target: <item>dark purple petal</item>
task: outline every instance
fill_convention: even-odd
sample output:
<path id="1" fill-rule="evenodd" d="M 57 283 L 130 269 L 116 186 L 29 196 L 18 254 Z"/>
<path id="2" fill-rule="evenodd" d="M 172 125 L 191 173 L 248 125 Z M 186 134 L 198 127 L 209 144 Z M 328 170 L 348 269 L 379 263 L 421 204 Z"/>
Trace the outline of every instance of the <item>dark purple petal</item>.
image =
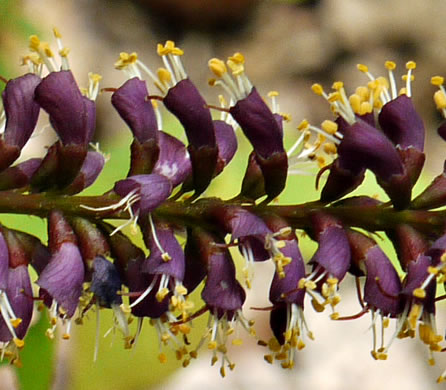
<path id="1" fill-rule="evenodd" d="M 169 90 L 163 101 L 167 109 L 177 117 L 183 126 L 190 144 L 197 148 L 204 146 L 215 147 L 216 144 L 212 119 L 210 112 L 205 101 L 191 80 L 185 78 Z"/>
<path id="2" fill-rule="evenodd" d="M 284 153 L 282 133 L 281 129 L 274 115 L 268 107 L 255 88 L 253 88 L 247 97 L 237 102 L 234 106 L 230 108 L 230 113 L 238 123 L 258 155 L 265 159 L 267 159 L 275 153 Z"/>
<path id="3" fill-rule="evenodd" d="M 32 158 L 14 166 L 8 168 L 0 173 L 0 190 L 6 190 L 19 188 L 28 185 L 33 175 L 39 167 L 43 159 L 37 158 Z"/>
<path id="4" fill-rule="evenodd" d="M 372 308 L 376 310 L 380 310 L 383 315 L 388 315 L 395 316 L 401 313 L 401 304 L 398 298 L 401 291 L 401 281 L 394 267 L 389 259 L 377 244 L 367 251 L 365 260 L 366 274 L 366 281 L 364 289 L 364 301 Z"/>
<path id="5" fill-rule="evenodd" d="M 30 73 L 9 81 L 6 86 L 2 96 L 6 119 L 6 125 L 4 135 L 5 144 L 16 146 L 21 150 L 30 137 L 36 125 L 38 119 L 40 107 L 34 100 L 34 93 L 41 80 L 37 75 Z"/>
<path id="6" fill-rule="evenodd" d="M 114 187 L 115 192 L 119 195 L 123 197 L 133 191 L 140 197 L 140 200 L 134 203 L 132 207 L 135 213 L 139 213 L 140 217 L 152 211 L 165 201 L 170 195 L 172 188 L 171 182 L 165 176 L 153 173 L 155 174 L 141 175 L 136 175 L 117 182 Z"/>
<path id="7" fill-rule="evenodd" d="M 204 288 L 201 295 L 203 299 L 208 306 L 211 313 L 216 313 L 220 317 L 226 312 L 232 313 L 242 308 L 245 298 L 245 292 L 235 277 L 235 266 L 228 250 L 224 248 L 219 248 L 212 253 L 208 259 L 207 270 L 207 277 Z"/>
<path id="8" fill-rule="evenodd" d="M 293 303 L 303 307 L 304 301 L 305 290 L 303 289 L 296 290 L 300 280 L 305 277 L 305 266 L 298 245 L 297 238 L 283 241 L 287 244 L 281 250 L 284 256 L 290 258 L 291 262 L 284 267 L 285 276 L 282 278 L 275 272 L 273 280 L 270 287 L 269 298 L 272 303 L 275 304 L 280 302 Z"/>
<path id="9" fill-rule="evenodd" d="M 227 232 L 231 233 L 232 239 L 237 239 L 249 236 L 253 236 L 260 235 L 264 236 L 272 233 L 263 220 L 254 214 L 240 207 L 225 207 L 224 210 L 218 210 L 223 213 L 220 220 L 224 225 Z"/>
<path id="10" fill-rule="evenodd" d="M 174 278 L 179 281 L 183 280 L 185 272 L 185 258 L 183 250 L 176 238 L 173 230 L 168 225 L 156 224 L 155 226 L 157 239 L 162 248 L 169 256 L 171 260 L 165 261 L 162 257 L 162 253 L 153 238 L 153 233 L 150 235 L 148 248 L 150 251 L 150 255 L 143 265 L 143 271 L 152 274 L 163 274 Z"/>
<path id="11" fill-rule="evenodd" d="M 69 186 L 64 189 L 64 193 L 72 195 L 82 191 L 92 185 L 96 180 L 102 171 L 105 163 L 104 157 L 101 153 L 93 151 L 89 151 L 86 156 L 81 168 L 78 174 L 74 180 Z"/>
<path id="12" fill-rule="evenodd" d="M 339 283 L 343 279 L 350 266 L 350 260 L 351 256 L 349 243 L 344 229 L 338 226 L 329 226 L 321 233 L 318 239 L 319 246 L 318 249 L 312 258 L 310 262 L 317 264 L 324 268 L 328 273 L 338 279 Z"/>
<path id="13" fill-rule="evenodd" d="M 159 149 L 160 147 L 159 157 L 153 170 L 153 172 L 166 177 L 171 181 L 173 187 L 175 187 L 186 180 L 186 178 L 192 173 L 192 167 L 188 151 L 183 143 L 176 138 L 164 132 L 160 131 L 159 134 Z"/>
<path id="14" fill-rule="evenodd" d="M 132 308 L 132 314 L 138 317 L 143 317 L 158 318 L 168 311 L 169 307 L 169 294 L 160 302 L 156 299 L 156 292 L 158 291 L 160 284 L 159 282 L 161 278 L 157 275 L 155 276 L 142 272 L 143 260 L 132 260 L 129 261 L 126 273 L 127 284 L 130 292 L 143 293 L 152 282 L 154 278 L 158 278 L 158 280 L 155 284 L 152 290 L 142 301 Z M 130 297 L 130 304 L 138 298 L 139 297 Z"/>
<path id="15" fill-rule="evenodd" d="M 145 82 L 135 77 L 125 82 L 112 96 L 111 101 L 121 117 L 131 129 L 134 136 L 141 144 L 151 139 L 156 139 L 158 129 L 155 112 L 151 102 L 146 98 L 149 94 Z"/>
<path id="16" fill-rule="evenodd" d="M 215 135 L 218 148 L 218 158 L 217 173 L 221 172 L 229 163 L 232 159 L 237 149 L 237 138 L 234 131 L 233 127 L 227 123 L 223 121 L 219 120 L 215 120 L 214 123 Z"/>
<path id="17" fill-rule="evenodd" d="M 437 131 L 438 135 L 444 140 L 446 140 L 446 121 L 445 121 L 438 127 Z"/>
<path id="18" fill-rule="evenodd" d="M 50 117 L 50 121 L 64 145 L 87 145 L 92 139 L 95 127 L 96 114 L 95 103 L 82 95 L 72 74 L 71 71 L 61 71 L 57 72 L 52 72 L 46 77 L 42 81 L 36 89 L 35 99 L 45 111 L 47 111 Z"/>
<path id="19" fill-rule="evenodd" d="M 249 156 L 248 163 L 242 183 L 241 191 L 240 196 L 244 197 L 250 200 L 255 200 L 265 195 L 266 194 L 265 190 L 263 174 L 260 166 L 257 160 L 254 150 Z"/>
<path id="20" fill-rule="evenodd" d="M 21 319 L 21 323 L 15 330 L 17 336 L 20 340 L 24 338 L 28 329 L 32 316 L 34 303 L 32 298 L 33 293 L 27 265 L 22 265 L 15 268 L 10 268 L 8 275 L 8 286 L 6 292 L 9 301 L 16 317 Z M 12 336 L 5 323 L 3 317 L 0 316 L 0 341 L 6 342 L 11 340 Z"/>
<path id="21" fill-rule="evenodd" d="M 338 153 L 344 167 L 362 167 L 370 169 L 378 176 L 384 180 L 388 180 L 394 175 L 404 174 L 404 169 L 399 156 L 394 146 L 384 134 L 375 128 L 362 121 L 358 121 L 344 130 L 344 137 L 338 148 Z"/>
<path id="22" fill-rule="evenodd" d="M 122 297 L 118 293 L 121 289 L 122 283 L 117 270 L 113 263 L 101 256 L 97 256 L 93 262 L 93 271 L 90 289 L 94 294 L 100 306 L 109 308 L 113 305 L 120 305 L 122 302 Z"/>
<path id="23" fill-rule="evenodd" d="M 357 167 L 353 169 L 349 167 L 344 167 L 339 157 L 327 168 L 324 168 L 320 171 L 319 176 L 327 169 L 329 169 L 329 175 L 321 193 L 321 201 L 330 202 L 338 199 L 348 194 L 354 190 L 363 182 L 365 175 L 365 169 L 361 167 Z"/>
<path id="24" fill-rule="evenodd" d="M 79 248 L 75 245 L 69 242 L 65 242 L 60 247 L 56 253 L 54 253 L 49 264 L 45 267 L 36 283 L 43 289 L 66 311 L 68 317 L 72 317 L 78 305 L 80 297 L 82 293 L 82 284 L 84 280 L 84 266 Z"/>
<path id="25" fill-rule="evenodd" d="M 273 333 L 280 345 L 284 345 L 285 341 L 284 335 L 287 329 L 288 313 L 288 309 L 287 304 L 280 304 L 282 305 L 277 305 L 271 310 L 270 317 L 270 326 Z"/>
<path id="26" fill-rule="evenodd" d="M 402 149 L 406 149 L 412 147 L 420 151 L 424 151 L 424 146 L 425 130 L 423 122 L 421 118 L 416 111 L 411 98 L 404 94 L 399 96 L 395 99 L 385 104 L 380 111 L 378 118 L 379 123 L 384 133 L 393 141 L 395 145 L 399 145 Z"/>

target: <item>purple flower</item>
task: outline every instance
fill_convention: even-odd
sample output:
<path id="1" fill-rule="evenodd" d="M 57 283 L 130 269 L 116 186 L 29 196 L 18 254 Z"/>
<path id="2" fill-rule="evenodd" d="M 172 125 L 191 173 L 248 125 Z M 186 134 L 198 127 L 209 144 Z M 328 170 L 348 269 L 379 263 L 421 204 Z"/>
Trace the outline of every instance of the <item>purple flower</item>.
<path id="1" fill-rule="evenodd" d="M 119 88 L 113 93 L 111 100 L 113 105 L 121 117 L 127 124 L 130 128 L 135 138 L 142 144 L 150 140 L 156 140 L 158 129 L 155 112 L 151 103 L 147 98 L 149 94 L 147 90 L 146 83 L 136 77 L 128 80 Z"/>
<path id="2" fill-rule="evenodd" d="M 230 124 L 224 121 L 220 120 L 214 120 L 214 127 L 216 140 L 218 147 L 218 159 L 217 163 L 216 174 L 219 174 L 229 163 L 231 161 L 237 150 L 237 138 L 235 134 L 234 129 Z"/>
<path id="3" fill-rule="evenodd" d="M 0 173 L 0 190 L 7 190 L 19 188 L 23 187 L 29 184 L 32 177 L 39 167 L 43 159 L 37 158 L 33 158 L 25 161 L 14 166 L 8 168 L 1 172 Z"/>
<path id="4" fill-rule="evenodd" d="M 82 285 L 84 281 L 84 266 L 79 248 L 74 244 L 70 242 L 65 242 L 60 247 L 53 255 L 50 262 L 41 273 L 37 283 L 40 287 L 46 291 L 56 303 L 58 308 L 55 314 L 61 313 L 68 318 L 72 317 L 79 303 L 79 299 L 82 294 Z"/>
<path id="5" fill-rule="evenodd" d="M 34 91 L 41 81 L 40 77 L 34 74 L 29 73 L 25 75 L 9 81 L 8 82 L 2 95 L 4 108 L 6 117 L 6 125 L 4 133 L 4 140 L 7 145 L 11 146 L 15 146 L 22 149 L 30 137 L 36 125 L 38 119 L 40 107 L 34 100 Z"/>
<path id="6" fill-rule="evenodd" d="M 38 104 L 49 114 L 50 120 L 64 146 L 71 145 L 76 145 L 87 146 L 92 139 L 95 129 L 96 111 L 94 102 L 81 94 L 78 86 L 70 70 L 63 70 L 56 72 L 52 72 L 44 78 L 36 89 L 35 98 Z"/>
<path id="7" fill-rule="evenodd" d="M 170 195 L 172 188 L 171 182 L 165 177 L 154 172 L 153 174 L 132 176 L 128 178 L 117 182 L 114 187 L 115 192 L 120 196 L 125 197 L 132 193 L 136 196 L 136 200 L 132 204 L 133 213 L 136 215 L 144 216 L 152 211 L 164 202 Z"/>
<path id="8" fill-rule="evenodd" d="M 64 190 L 64 194 L 72 195 L 82 191 L 87 188 L 91 186 L 96 180 L 102 171 L 104 166 L 105 162 L 104 156 L 100 153 L 95 151 L 89 151 L 87 153 L 80 170 L 75 178 L 72 183 L 67 186 Z"/>
<path id="9" fill-rule="evenodd" d="M 153 172 L 166 177 L 172 182 L 172 189 L 186 180 L 192 172 L 192 168 L 189 154 L 183 143 L 176 138 L 164 132 L 160 131 L 158 134 L 159 140 L 159 147 L 160 151 L 158 159 L 154 167 Z"/>

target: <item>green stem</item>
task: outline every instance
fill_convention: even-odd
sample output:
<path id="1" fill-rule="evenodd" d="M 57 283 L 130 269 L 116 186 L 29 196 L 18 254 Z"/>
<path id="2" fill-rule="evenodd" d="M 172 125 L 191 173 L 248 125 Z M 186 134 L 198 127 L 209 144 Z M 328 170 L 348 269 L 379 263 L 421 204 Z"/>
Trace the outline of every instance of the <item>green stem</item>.
<path id="1" fill-rule="evenodd" d="M 435 211 L 411 210 L 397 211 L 389 207 L 369 207 L 343 206 L 331 207 L 319 202 L 310 202 L 298 205 L 278 205 L 242 206 L 259 215 L 270 213 L 276 214 L 286 219 L 292 227 L 303 229 L 310 227 L 311 217 L 314 213 L 323 211 L 337 217 L 346 225 L 365 229 L 369 231 L 381 231 L 391 229 L 401 224 L 408 224 L 422 232 L 443 231 L 446 221 L 446 210 Z M 68 215 L 74 215 L 90 219 L 129 219 L 129 214 L 123 210 L 124 206 L 119 209 L 100 211 L 89 210 L 83 207 L 98 208 L 108 207 L 117 203 L 120 199 L 117 195 L 111 194 L 99 196 L 66 196 L 50 194 L 23 194 L 12 191 L 2 191 L 0 195 L 0 213 L 34 215 L 42 217 L 46 217 L 51 210 L 58 209 Z M 216 198 L 205 198 L 193 203 L 176 201 L 167 201 L 155 211 L 155 215 L 170 222 L 176 223 L 187 226 L 213 226 L 211 217 L 216 207 L 235 206 L 240 206 L 240 204 L 232 201 L 226 201 Z"/>

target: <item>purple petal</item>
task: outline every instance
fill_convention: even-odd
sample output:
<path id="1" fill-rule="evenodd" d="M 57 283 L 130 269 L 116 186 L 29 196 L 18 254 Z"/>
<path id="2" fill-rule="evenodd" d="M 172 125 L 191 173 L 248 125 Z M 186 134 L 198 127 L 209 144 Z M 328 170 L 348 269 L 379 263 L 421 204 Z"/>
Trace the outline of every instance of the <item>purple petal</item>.
<path id="1" fill-rule="evenodd" d="M 86 155 L 86 157 L 78 174 L 74 180 L 69 186 L 64 189 L 64 193 L 71 195 L 80 192 L 94 183 L 102 171 L 105 163 L 105 159 L 101 153 L 93 151 L 89 151 Z"/>
<path id="2" fill-rule="evenodd" d="M 2 96 L 6 117 L 6 126 L 4 136 L 6 144 L 17 146 L 21 149 L 26 143 L 30 137 L 36 125 L 38 119 L 40 107 L 34 100 L 34 91 L 41 81 L 40 77 L 34 74 L 27 74 L 18 78 L 9 81 L 6 86 Z"/>
<path id="3" fill-rule="evenodd" d="M 214 123 L 215 135 L 218 148 L 218 161 L 217 172 L 221 172 L 229 163 L 232 159 L 237 149 L 237 138 L 234 131 L 233 127 L 227 123 L 223 121 L 219 120 L 215 120 Z"/>
<path id="4" fill-rule="evenodd" d="M 158 129 L 155 112 L 151 102 L 147 100 L 148 92 L 145 82 L 135 77 L 125 82 L 112 96 L 111 101 L 121 117 L 131 129 L 134 136 L 141 144 L 151 139 L 156 139 Z"/>
<path id="5" fill-rule="evenodd" d="M 82 293 L 82 284 L 84 280 L 84 266 L 79 248 L 70 242 L 66 242 L 61 245 L 59 249 L 52 257 L 51 261 L 42 272 L 37 282 L 40 287 L 48 292 L 51 297 L 66 311 L 68 317 L 72 317 L 78 305 L 80 297 Z"/>
<path id="6" fill-rule="evenodd" d="M 401 291 L 401 281 L 394 267 L 389 259 L 377 244 L 367 251 L 365 262 L 366 272 L 367 272 L 366 281 L 364 289 L 364 300 L 368 305 L 376 310 L 381 310 L 382 314 L 395 316 L 401 313 L 401 305 L 398 297 Z"/>
<path id="7" fill-rule="evenodd" d="M 162 258 L 162 254 L 158 246 L 153 238 L 153 232 L 150 237 L 148 248 L 150 251 L 150 255 L 143 265 L 143 271 L 152 274 L 163 274 L 174 278 L 179 281 L 183 280 L 185 272 L 185 258 L 183 250 L 176 238 L 173 230 L 168 225 L 156 224 L 156 235 L 163 250 L 170 256 L 170 260 L 166 261 Z"/>
<path id="8" fill-rule="evenodd" d="M 32 288 L 27 266 L 23 265 L 10 269 L 8 275 L 8 287 L 6 291 L 9 302 L 16 316 L 21 319 L 20 325 L 15 330 L 16 334 L 19 339 L 23 339 L 28 329 L 32 316 L 34 303 L 32 298 L 33 294 Z M 0 341 L 10 341 L 12 336 L 5 323 L 3 318 L 0 315 Z"/>
<path id="9" fill-rule="evenodd" d="M 171 182 L 173 187 L 175 187 L 186 180 L 186 178 L 192 173 L 192 168 L 189 154 L 184 144 L 176 138 L 164 132 L 160 131 L 158 135 L 159 139 L 159 145 L 160 151 L 158 159 L 152 172 L 167 177 Z"/>
<path id="10" fill-rule="evenodd" d="M 222 316 L 226 312 L 232 313 L 237 310 L 241 309 L 245 299 L 245 292 L 235 277 L 235 266 L 228 250 L 222 249 L 220 250 L 215 250 L 208 259 L 208 271 L 204 289 L 201 294 L 202 298 L 209 307 L 211 313 L 217 312 L 218 316 Z"/>
<path id="11" fill-rule="evenodd" d="M 47 111 L 50 117 L 50 121 L 64 145 L 86 145 L 91 141 L 95 127 L 96 114 L 95 103 L 82 95 L 72 74 L 71 71 L 61 71 L 57 72 L 52 72 L 46 77 L 42 81 L 36 89 L 35 99 L 45 111 Z"/>
<path id="12" fill-rule="evenodd" d="M 305 289 L 296 290 L 300 279 L 305 277 L 305 267 L 302 256 L 299 249 L 297 239 L 285 240 L 286 246 L 280 250 L 285 257 L 289 257 L 292 261 L 284 267 L 285 277 L 282 278 L 275 272 L 273 280 L 271 284 L 269 295 L 270 301 L 274 304 L 281 302 L 294 303 L 302 307 L 303 307 L 304 301 Z"/>
<path id="13" fill-rule="evenodd" d="M 349 243 L 344 229 L 338 226 L 329 226 L 323 231 L 318 240 L 319 244 L 319 247 L 310 262 L 318 264 L 324 268 L 328 273 L 332 275 L 340 281 L 343 279 L 350 266 L 350 258 L 351 256 Z"/>
<path id="14" fill-rule="evenodd" d="M 284 153 L 282 133 L 281 129 L 274 115 L 268 107 L 255 88 L 253 88 L 247 97 L 237 102 L 234 106 L 230 108 L 230 113 L 238 123 L 246 136 L 252 145 L 257 154 L 266 159 L 270 157 L 275 153 Z"/>
<path id="15" fill-rule="evenodd" d="M 141 175 L 136 175 L 117 182 L 114 187 L 115 192 L 119 195 L 123 197 L 131 192 L 136 190 L 136 194 L 140 196 L 140 200 L 132 205 L 134 211 L 142 216 L 152 211 L 164 202 L 170 195 L 172 188 L 170 181 L 164 176 L 154 173 L 155 174 Z"/>
<path id="16" fill-rule="evenodd" d="M 394 143 L 395 145 L 399 145 L 402 149 L 406 149 L 412 147 L 420 151 L 424 151 L 424 146 L 425 130 L 423 122 L 421 118 L 416 111 L 411 98 L 405 95 L 400 95 L 395 99 L 384 105 L 379 113 L 378 120 L 382 130 Z"/>
<path id="17" fill-rule="evenodd" d="M 177 117 L 183 126 L 190 144 L 197 148 L 204 146 L 215 147 L 216 144 L 212 119 L 210 112 L 205 101 L 193 83 L 188 79 L 184 79 L 171 88 L 169 90 L 163 101 L 167 109 Z"/>

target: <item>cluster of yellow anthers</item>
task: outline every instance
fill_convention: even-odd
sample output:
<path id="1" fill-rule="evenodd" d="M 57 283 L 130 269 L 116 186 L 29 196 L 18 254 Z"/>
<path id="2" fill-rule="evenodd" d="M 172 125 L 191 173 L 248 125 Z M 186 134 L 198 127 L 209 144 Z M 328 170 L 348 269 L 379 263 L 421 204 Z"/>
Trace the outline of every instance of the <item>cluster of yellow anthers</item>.
<path id="1" fill-rule="evenodd" d="M 366 75 L 369 79 L 367 85 L 357 87 L 354 93 L 348 97 L 344 88 L 343 82 L 339 81 L 334 82 L 332 86 L 333 91 L 327 94 L 320 84 L 313 84 L 312 89 L 314 93 L 323 97 L 328 101 L 333 112 L 341 116 L 350 123 L 355 122 L 355 115 L 363 115 L 372 113 L 374 109 L 380 110 L 384 104 L 394 99 L 399 95 L 404 94 L 411 98 L 411 83 L 414 79 L 412 72 L 416 68 L 416 64 L 413 60 L 406 63 L 406 68 L 407 72 L 401 77 L 405 84 L 398 92 L 394 71 L 397 65 L 392 61 L 386 61 L 384 65 L 388 72 L 388 77 L 381 76 L 377 77 L 373 76 L 366 65 L 362 64 L 357 64 L 357 69 Z"/>
<path id="2" fill-rule="evenodd" d="M 311 303 L 316 312 L 320 312 L 324 311 L 326 306 L 330 306 L 332 310 L 331 319 L 335 320 L 339 318 L 339 313 L 335 311 L 335 307 L 340 303 L 341 297 L 338 292 L 338 279 L 332 276 L 328 276 L 325 282 L 322 284 L 320 292 L 316 291 L 318 282 L 324 278 L 327 274 L 326 272 L 320 273 L 320 269 L 317 269 L 307 277 L 300 280 L 298 285 L 299 289 L 305 289 L 308 294 L 312 297 Z"/>
<path id="3" fill-rule="evenodd" d="M 281 250 L 286 246 L 286 241 L 283 239 L 293 231 L 290 227 L 286 227 L 281 229 L 277 232 L 266 236 L 265 241 L 265 249 L 271 253 L 271 256 L 276 268 L 277 273 L 281 279 L 285 278 L 286 274 L 284 268 L 287 265 L 291 263 L 292 259 L 289 257 L 285 256 Z"/>
<path id="4" fill-rule="evenodd" d="M 185 71 L 180 58 L 184 52 L 180 48 L 176 47 L 174 41 L 166 41 L 165 45 L 158 44 L 157 49 L 157 53 L 162 59 L 164 66 L 157 69 L 156 74 L 149 69 L 144 63 L 139 60 L 136 52 L 131 53 L 123 52 L 119 53 L 119 58 L 114 65 L 116 69 L 125 71 L 129 77 L 137 77 L 142 78 L 142 73 L 146 74 L 151 79 L 162 94 L 166 95 L 168 90 L 182 80 L 187 78 L 187 75 Z"/>
<path id="5" fill-rule="evenodd" d="M 302 308 L 295 304 L 287 304 L 287 320 L 286 329 L 283 335 L 284 338 L 282 346 L 274 336 L 267 343 L 262 341 L 259 342 L 260 345 L 267 346 L 271 353 L 264 355 L 264 359 L 271 364 L 276 360 L 280 361 L 282 368 L 289 369 L 294 368 L 295 357 L 296 353 L 306 347 L 303 339 L 304 333 L 310 340 L 314 340 L 314 334 L 309 330 L 305 320 Z"/>

